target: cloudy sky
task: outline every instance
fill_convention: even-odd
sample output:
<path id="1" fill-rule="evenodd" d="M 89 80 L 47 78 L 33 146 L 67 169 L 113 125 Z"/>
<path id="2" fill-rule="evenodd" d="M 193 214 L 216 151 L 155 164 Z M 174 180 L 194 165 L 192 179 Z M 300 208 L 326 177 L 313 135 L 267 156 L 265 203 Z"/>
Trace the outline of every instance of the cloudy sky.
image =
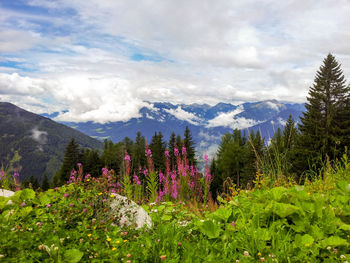
<path id="1" fill-rule="evenodd" d="M 176 103 L 206 103 L 229 102 L 233 103 L 271 99 L 293 102 L 304 102 L 309 88 L 323 59 L 329 52 L 333 53 L 341 64 L 346 77 L 350 80 L 350 2 L 346 0 L 282 0 L 246 0 L 242 1 L 224 0 L 12 0 L 0 0 L 0 101 L 9 101 L 36 113 L 62 111 L 61 120 L 88 121 L 108 121 L 127 120 L 138 115 L 139 109 L 144 106 L 152 107 L 146 102 L 164 101 Z"/>

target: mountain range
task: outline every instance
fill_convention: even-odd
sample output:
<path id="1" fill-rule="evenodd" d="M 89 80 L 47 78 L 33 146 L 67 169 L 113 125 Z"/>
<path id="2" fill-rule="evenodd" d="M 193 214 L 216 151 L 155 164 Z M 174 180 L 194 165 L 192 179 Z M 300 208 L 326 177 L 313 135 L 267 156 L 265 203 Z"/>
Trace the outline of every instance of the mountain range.
<path id="1" fill-rule="evenodd" d="M 78 144 L 85 148 L 99 149 L 102 150 L 103 146 L 102 142 L 96 139 L 90 137 L 77 130 L 56 122 L 48 118 L 29 112 L 10 103 L 0 102 L 0 168 L 2 164 L 5 169 L 11 167 L 11 161 L 15 163 L 15 167 L 19 169 L 20 177 L 21 181 L 27 179 L 32 176 L 41 180 L 44 174 L 50 177 L 59 170 L 63 160 L 65 149 L 71 138 L 74 138 Z"/>
<path id="2" fill-rule="evenodd" d="M 115 142 L 122 141 L 126 136 L 134 140 L 139 130 L 149 141 L 156 132 L 161 132 L 167 141 L 173 131 L 182 136 L 186 126 L 188 126 L 195 142 L 198 154 L 206 151 L 211 154 L 215 153 L 218 144 L 220 143 L 222 135 L 228 132 L 232 132 L 236 128 L 247 132 L 253 130 L 260 131 L 267 143 L 274 133 L 279 127 L 283 129 L 286 121 L 291 113 L 296 123 L 300 122 L 299 118 L 305 109 L 304 104 L 293 103 L 284 103 L 273 100 L 264 101 L 235 105 L 228 103 L 219 103 L 213 106 L 206 104 L 194 104 L 188 105 L 182 104 L 160 103 L 150 103 L 148 107 L 144 107 L 140 109 L 138 118 L 132 118 L 127 121 L 109 122 L 105 123 L 85 122 L 61 122 L 64 124 L 80 131 L 92 137 L 100 140 L 109 139 Z M 46 116 L 55 119 L 56 114 Z"/>

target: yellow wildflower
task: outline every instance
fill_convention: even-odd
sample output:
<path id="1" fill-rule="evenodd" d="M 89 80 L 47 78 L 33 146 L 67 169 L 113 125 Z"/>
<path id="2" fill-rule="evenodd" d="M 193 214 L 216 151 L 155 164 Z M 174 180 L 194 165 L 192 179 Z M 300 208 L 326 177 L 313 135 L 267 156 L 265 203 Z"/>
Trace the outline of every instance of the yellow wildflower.
<path id="1" fill-rule="evenodd" d="M 102 192 L 101 192 L 99 193 L 98 194 L 98 195 L 102 195 Z"/>
<path id="2" fill-rule="evenodd" d="M 110 197 L 113 198 L 116 196 L 113 194 L 111 194 Z"/>
<path id="3" fill-rule="evenodd" d="M 111 240 L 111 238 L 107 238 L 107 241 L 110 242 Z"/>
<path id="4" fill-rule="evenodd" d="M 118 240 L 114 243 L 119 244 L 121 242 Z"/>
<path id="5" fill-rule="evenodd" d="M 124 243 L 128 242 L 128 240 L 124 240 Z"/>
<path id="6" fill-rule="evenodd" d="M 91 237 L 91 234 L 88 234 L 88 237 Z"/>
<path id="7" fill-rule="evenodd" d="M 117 249 L 114 247 L 113 246 L 112 251 L 115 251 Z"/>

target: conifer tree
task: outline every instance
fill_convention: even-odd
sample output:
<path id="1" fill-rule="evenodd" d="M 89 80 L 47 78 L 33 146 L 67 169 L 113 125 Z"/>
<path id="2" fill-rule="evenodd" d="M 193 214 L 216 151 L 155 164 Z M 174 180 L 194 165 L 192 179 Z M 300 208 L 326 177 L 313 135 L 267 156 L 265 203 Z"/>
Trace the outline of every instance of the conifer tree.
<path id="1" fill-rule="evenodd" d="M 350 94 L 350 88 L 345 86 L 345 79 L 342 71 L 340 65 L 332 54 L 328 54 L 328 56 L 323 60 L 323 64 L 317 72 L 313 85 L 310 89 L 307 99 L 306 110 L 303 114 L 299 128 L 301 132 L 301 136 L 298 144 L 299 156 L 299 166 L 304 165 L 304 170 L 308 168 L 304 160 L 314 164 L 320 160 L 325 161 L 326 157 L 334 159 L 340 156 L 343 149 L 339 148 L 345 143 L 345 137 L 349 135 L 349 128 L 347 125 L 348 120 L 346 120 L 348 103 Z"/>
<path id="2" fill-rule="evenodd" d="M 176 141 L 176 136 L 174 132 L 173 131 L 169 139 L 168 146 L 169 153 L 170 157 L 170 167 L 171 169 L 175 169 L 176 163 L 176 158 L 174 154 L 175 145 Z"/>
<path id="3" fill-rule="evenodd" d="M 165 157 L 164 153 L 166 148 L 166 143 L 164 142 L 162 133 L 160 132 L 159 131 L 158 135 L 156 131 L 149 146 L 152 152 L 152 155 L 154 167 L 156 171 L 159 171 L 160 170 L 164 172 L 165 168 Z"/>
<path id="4" fill-rule="evenodd" d="M 295 122 L 291 114 L 290 114 L 285 126 L 283 133 L 283 142 L 284 148 L 290 150 L 295 144 L 295 143 L 297 136 L 297 129 L 295 126 Z"/>
<path id="5" fill-rule="evenodd" d="M 45 174 L 43 178 L 42 184 L 41 185 L 41 189 L 45 191 L 49 189 L 50 187 L 49 181 L 47 175 Z"/>
<path id="6" fill-rule="evenodd" d="M 78 164 L 81 160 L 81 153 L 79 147 L 79 146 L 75 141 L 73 137 L 65 149 L 65 151 L 64 160 L 59 172 L 55 175 L 54 181 L 55 185 L 60 185 L 64 183 L 69 180 L 70 175 L 73 168 L 76 168 L 77 162 Z"/>
<path id="7" fill-rule="evenodd" d="M 134 171 L 134 172 L 138 173 L 138 170 L 141 166 L 141 168 L 145 167 L 146 163 L 145 148 L 145 137 L 141 135 L 141 133 L 142 132 L 138 131 L 136 137 L 135 142 L 133 147 L 133 151 L 130 153 L 131 155 Z"/>
<path id="8" fill-rule="evenodd" d="M 187 125 L 184 132 L 184 146 L 186 147 L 187 155 L 187 159 L 189 164 L 197 165 L 196 164 L 197 162 L 195 158 L 195 144 L 193 140 L 192 135 Z"/>

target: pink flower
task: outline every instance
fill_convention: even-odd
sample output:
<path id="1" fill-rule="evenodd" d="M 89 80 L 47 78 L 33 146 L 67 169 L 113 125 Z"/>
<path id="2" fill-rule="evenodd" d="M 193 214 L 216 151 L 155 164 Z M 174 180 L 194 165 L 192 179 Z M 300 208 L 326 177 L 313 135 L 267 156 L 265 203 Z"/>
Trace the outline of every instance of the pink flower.
<path id="1" fill-rule="evenodd" d="M 166 255 L 161 255 L 163 256 L 160 256 L 161 261 L 162 260 L 166 259 Z"/>
<path id="2" fill-rule="evenodd" d="M 87 211 L 87 209 L 85 207 L 83 210 L 83 213 L 86 213 Z"/>
<path id="3" fill-rule="evenodd" d="M 126 154 L 124 158 L 125 161 L 129 161 L 129 163 L 131 159 L 130 158 L 130 157 L 126 151 Z"/>
<path id="4" fill-rule="evenodd" d="M 177 156 L 179 155 L 179 151 L 175 146 L 174 151 L 174 155 Z"/>
<path id="5" fill-rule="evenodd" d="M 182 148 L 182 155 L 185 155 L 187 152 L 186 147 L 184 145 Z"/>
<path id="6" fill-rule="evenodd" d="M 22 204 L 21 202 L 21 207 L 23 207 L 27 204 L 24 202 Z"/>
<path id="7" fill-rule="evenodd" d="M 70 207 L 72 207 L 74 205 L 70 203 L 69 206 Z"/>
<path id="8" fill-rule="evenodd" d="M 81 163 L 77 163 L 77 165 L 79 168 L 83 165 Z"/>
<path id="9" fill-rule="evenodd" d="M 51 204 L 47 204 L 47 207 L 50 208 L 51 206 Z"/>
<path id="10" fill-rule="evenodd" d="M 237 224 L 233 221 L 232 220 L 231 224 L 234 228 L 236 225 Z"/>
<path id="11" fill-rule="evenodd" d="M 160 239 L 158 239 L 157 242 L 160 242 Z"/>
<path id="12" fill-rule="evenodd" d="M 169 151 L 167 150 L 165 150 L 165 155 L 166 157 L 170 157 Z"/>
<path id="13" fill-rule="evenodd" d="M 69 195 L 69 193 L 65 193 L 64 196 L 64 197 L 68 197 Z"/>

